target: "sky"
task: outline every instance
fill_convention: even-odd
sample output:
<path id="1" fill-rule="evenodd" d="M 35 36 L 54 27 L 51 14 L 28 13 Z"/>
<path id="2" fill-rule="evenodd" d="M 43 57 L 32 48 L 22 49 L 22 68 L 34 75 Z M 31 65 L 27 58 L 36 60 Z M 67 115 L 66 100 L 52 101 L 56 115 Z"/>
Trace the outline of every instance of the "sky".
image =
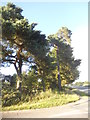
<path id="1" fill-rule="evenodd" d="M 14 2 L 17 6 L 21 7 L 23 10 L 22 14 L 28 19 L 30 23 L 34 22 L 39 24 L 36 27 L 36 29 L 40 30 L 47 36 L 51 34 L 55 34 L 61 27 L 66 27 L 72 31 L 72 35 L 71 40 L 72 38 L 71 46 L 72 46 L 74 51 L 73 53 L 75 58 L 77 59 L 81 59 L 82 61 L 80 66 L 78 69 L 80 70 L 80 74 L 79 81 L 84 81 L 88 80 L 88 2 L 47 2 L 43 3 L 39 2 Z M 2 73 L 7 74 L 13 74 L 15 71 L 12 65 L 12 67 L 6 69 L 4 68 L 2 69 Z M 6 3 L 2 3 L 3 6 Z M 25 66 L 23 69 L 25 70 Z"/>

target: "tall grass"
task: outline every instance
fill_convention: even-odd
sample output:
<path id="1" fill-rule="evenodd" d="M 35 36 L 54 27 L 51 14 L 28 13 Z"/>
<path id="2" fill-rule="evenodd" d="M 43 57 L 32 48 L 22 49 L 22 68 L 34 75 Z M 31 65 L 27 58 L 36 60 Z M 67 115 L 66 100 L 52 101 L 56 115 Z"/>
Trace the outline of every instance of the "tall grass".
<path id="1" fill-rule="evenodd" d="M 53 91 L 49 90 L 45 92 L 42 92 L 36 96 L 31 100 L 28 102 L 23 102 L 25 103 L 21 102 L 16 105 L 13 105 L 8 107 L 4 107 L 1 109 L 5 111 L 8 110 L 19 110 L 32 109 L 47 108 L 56 106 L 60 106 L 71 102 L 75 102 L 75 101 L 79 100 L 79 96 L 75 94 L 70 94 L 72 93 L 69 94 L 65 92 L 64 91 L 59 94 L 57 91 L 51 92 Z"/>

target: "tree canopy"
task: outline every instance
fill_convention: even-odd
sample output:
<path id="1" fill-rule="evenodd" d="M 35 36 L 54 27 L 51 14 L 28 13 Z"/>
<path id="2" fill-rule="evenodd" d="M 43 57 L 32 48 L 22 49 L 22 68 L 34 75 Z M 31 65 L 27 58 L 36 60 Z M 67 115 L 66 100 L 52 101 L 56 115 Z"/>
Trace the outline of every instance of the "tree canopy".
<path id="1" fill-rule="evenodd" d="M 72 32 L 66 27 L 62 27 L 62 28 L 58 30 L 58 32 L 52 35 L 48 35 L 47 39 L 45 34 L 42 34 L 40 30 L 36 30 L 34 29 L 37 24 L 38 23 L 29 23 L 28 19 L 25 18 L 22 14 L 23 10 L 12 3 L 8 3 L 7 5 L 0 8 L 0 12 L 2 12 L 2 16 L 1 20 L 2 26 L 2 42 L 0 42 L 0 43 L 2 47 L 2 66 L 9 65 L 13 64 L 16 70 L 17 74 L 16 81 L 17 85 L 16 85 L 20 92 L 22 91 L 22 87 L 25 88 L 25 87 L 31 92 L 33 88 L 35 89 L 42 88 L 43 91 L 50 88 L 52 89 L 56 89 L 58 85 L 58 72 L 60 72 L 61 82 L 61 84 L 62 88 L 66 84 L 68 84 L 74 82 L 79 76 L 78 66 L 80 65 L 81 60 L 79 59 L 75 59 L 73 55 L 73 47 L 72 49 L 70 45 L 71 43 L 71 38 Z M 27 63 L 30 68 L 30 69 L 26 75 L 22 73 L 22 66 Z M 39 85 L 38 81 L 39 77 L 41 79 L 41 83 Z M 58 47 L 58 58 L 56 52 L 57 50 L 57 45 Z M 58 66 L 57 63 L 57 57 L 58 59 Z M 61 69 L 59 71 L 58 67 L 59 68 Z"/>
<path id="2" fill-rule="evenodd" d="M 17 7 L 14 4 L 10 3 L 9 3 L 5 6 L 1 7 L 0 11 L 2 11 L 2 20 L 1 18 L 2 24 L 2 53 L 3 51 L 2 58 L 2 63 L 4 63 L 4 65 L 9 63 L 10 64 L 14 64 L 14 66 L 18 75 L 19 83 L 20 84 L 22 71 L 22 66 L 24 62 L 28 62 L 31 63 L 35 61 L 35 57 L 36 58 L 44 57 L 46 53 L 46 47 L 47 43 L 45 37 L 46 37 L 45 35 L 40 33 L 40 31 L 36 30 L 34 30 L 34 27 L 38 24 L 34 23 L 29 24 L 28 20 L 23 17 L 21 13 L 22 13 L 22 9 Z M 18 86 L 21 89 L 20 85 Z"/>
<path id="3" fill-rule="evenodd" d="M 71 41 L 71 34 L 72 34 L 70 30 L 67 29 L 69 28 L 63 27 L 55 34 L 51 35 L 48 36 L 48 40 L 50 43 L 50 44 L 53 48 L 51 53 L 51 57 L 52 55 L 55 59 L 55 63 L 57 61 L 56 54 L 56 47 L 54 46 L 58 46 L 59 52 L 58 54 L 59 58 L 59 62 L 60 70 L 62 85 L 68 84 L 74 82 L 79 76 L 78 66 L 80 65 L 81 61 L 80 59 L 75 60 L 74 56 L 73 55 L 73 47 L 72 49 L 70 45 Z M 56 75 L 57 75 L 56 73 L 57 73 L 57 69 L 56 67 L 56 72 L 55 71 L 54 71 Z"/>

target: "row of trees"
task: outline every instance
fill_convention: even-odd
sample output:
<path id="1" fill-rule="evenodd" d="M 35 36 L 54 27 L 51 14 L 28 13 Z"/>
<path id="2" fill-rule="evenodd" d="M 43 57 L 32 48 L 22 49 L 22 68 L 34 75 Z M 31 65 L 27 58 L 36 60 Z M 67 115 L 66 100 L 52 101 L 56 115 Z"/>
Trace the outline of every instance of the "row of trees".
<path id="1" fill-rule="evenodd" d="M 6 4 L 8 5 L 0 7 L 0 12 L 2 12 L 1 22 L 2 24 L 2 40 L 0 43 L 2 47 L 2 66 L 9 66 L 13 64 L 16 70 L 17 74 L 17 83 L 16 87 L 21 93 L 22 89 L 22 66 L 26 64 L 30 68 L 29 75 L 30 73 L 34 81 L 35 79 L 37 84 L 38 79 L 41 79 L 42 84 L 43 88 L 43 91 L 45 91 L 47 87 L 50 88 L 54 88 L 58 85 L 59 91 L 61 90 L 61 86 L 63 86 L 66 84 L 72 83 L 74 81 L 79 77 L 79 72 L 77 68 L 80 64 L 80 59 L 76 60 L 73 56 L 73 50 L 70 45 L 71 41 L 71 32 L 68 28 L 64 27 L 58 30 L 57 34 L 49 35 L 46 40 L 46 38 L 45 34 L 41 34 L 41 31 L 37 30 L 34 29 L 37 24 L 38 23 L 33 23 L 29 24 L 28 20 L 22 15 L 22 9 L 11 3 Z M 27 82 L 28 78 L 24 79 L 24 83 Z"/>

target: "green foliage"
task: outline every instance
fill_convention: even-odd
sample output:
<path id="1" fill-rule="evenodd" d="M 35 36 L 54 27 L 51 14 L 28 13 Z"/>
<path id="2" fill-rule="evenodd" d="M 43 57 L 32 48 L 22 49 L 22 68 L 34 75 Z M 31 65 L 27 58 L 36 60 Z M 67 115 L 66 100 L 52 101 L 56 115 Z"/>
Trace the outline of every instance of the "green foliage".
<path id="1" fill-rule="evenodd" d="M 79 86 L 83 86 L 83 82 L 77 82 L 73 85 Z"/>
<path id="2" fill-rule="evenodd" d="M 34 73 L 34 71 L 30 71 L 27 75 L 24 73 L 23 72 L 22 79 L 22 87 L 23 93 L 27 95 L 27 94 L 31 96 L 33 95 L 33 97 L 36 92 L 38 88 L 38 83 L 39 85 L 38 81 L 38 77 L 37 74 Z"/>
<path id="3" fill-rule="evenodd" d="M 59 61 L 60 71 L 61 83 L 63 87 L 65 84 L 69 84 L 75 81 L 79 76 L 78 66 L 80 65 L 81 60 L 77 59 L 76 61 L 75 58 L 73 56 L 73 50 L 69 44 L 66 35 L 64 39 L 66 39 L 66 41 L 62 41 L 63 37 L 62 36 L 60 37 L 56 36 L 59 34 L 57 33 L 54 35 L 52 35 L 48 36 L 49 42 L 50 40 L 51 45 L 55 45 L 54 46 L 51 52 L 50 51 L 50 56 L 54 58 L 54 63 L 58 64 L 57 63 L 57 54 L 56 56 L 57 47 L 55 46 L 58 46 L 59 50 L 58 57 L 59 55 Z M 56 67 L 53 72 L 55 78 L 57 81 L 57 76 L 58 70 L 57 72 L 57 67 Z M 65 34 L 64 31 L 64 28 L 63 28 L 62 27 L 61 31 L 63 30 L 63 34 Z M 65 32 L 67 31 L 68 35 L 69 34 L 67 30 L 65 27 Z M 69 32 L 71 33 L 70 30 Z M 70 35 L 71 37 L 71 34 Z M 70 37 L 69 38 L 70 40 Z"/>
<path id="4" fill-rule="evenodd" d="M 90 87 L 90 82 L 89 81 L 85 81 L 83 84 L 83 86 L 85 86 Z"/>
<path id="5" fill-rule="evenodd" d="M 23 17 L 25 16 L 22 16 L 22 9 L 17 7 L 17 6 L 12 3 L 8 3 L 7 5 L 0 8 L 0 11 L 2 11 L 2 20 L 1 18 L 2 24 L 2 38 L 3 40 L 1 44 L 2 46 L 2 52 L 3 50 L 2 59 L 2 65 L 9 65 L 13 64 L 16 70 L 18 76 L 18 80 L 16 81 L 20 84 L 17 84 L 17 87 L 20 91 L 21 89 L 21 84 L 20 86 L 22 79 L 22 67 L 24 63 L 29 63 L 28 66 L 31 63 L 35 63 L 36 58 L 41 59 L 45 57 L 47 50 L 46 45 L 47 47 L 47 42 L 45 38 L 46 36 L 43 34 L 38 30 L 34 30 L 34 29 L 37 24 L 35 23 L 29 24 L 28 20 Z"/>
<path id="6" fill-rule="evenodd" d="M 70 30 L 66 27 L 61 27 L 63 28 L 59 29 L 57 33 L 56 32 L 57 36 L 61 39 L 59 40 L 65 43 L 68 43 L 70 46 L 71 42 L 71 37 L 72 33 L 71 30 Z"/>
<path id="7" fill-rule="evenodd" d="M 9 83 L 3 83 L 2 90 L 2 107 L 5 106 L 9 106 L 14 105 L 20 102 L 20 97 L 21 95 L 19 91 L 14 88 L 11 87 Z"/>
<path id="8" fill-rule="evenodd" d="M 22 102 L 16 105 L 13 105 L 9 107 L 3 107 L 3 110 L 21 110 L 30 109 L 43 108 L 47 108 L 55 106 L 60 106 L 74 101 L 74 102 L 78 100 L 79 100 L 79 96 L 75 95 L 77 94 L 71 93 L 71 94 L 64 92 L 66 91 L 61 92 L 61 94 L 59 94 L 55 91 L 51 92 L 53 91 L 49 90 L 45 92 L 42 92 L 38 95 L 35 96 L 32 101 L 22 103 Z"/>
<path id="9" fill-rule="evenodd" d="M 74 85 L 79 86 L 90 86 L 90 82 L 86 81 L 84 82 L 75 82 Z"/>
<path id="10" fill-rule="evenodd" d="M 72 97 L 71 95 L 67 95 L 63 94 L 63 91 L 59 96 L 58 92 L 54 94 L 54 93 L 50 91 L 46 92 L 45 91 L 49 89 L 53 91 L 58 88 L 58 75 L 57 77 L 58 72 L 60 72 L 62 91 L 66 83 L 67 84 L 69 84 L 75 81 L 79 76 L 78 66 L 80 65 L 81 60 L 77 59 L 75 60 L 73 56 L 73 50 L 70 45 L 71 41 L 71 32 L 68 28 L 64 27 L 61 28 L 56 34 L 50 35 L 49 35 L 47 40 L 45 34 L 41 34 L 41 30 L 34 30 L 34 29 L 37 24 L 38 23 L 33 23 L 29 24 L 29 22 L 22 14 L 23 10 L 12 3 L 8 3 L 7 5 L 0 8 L 0 12 L 2 12 L 2 18 L 0 18 L 0 19 L 2 23 L 2 42 L 0 43 L 2 47 L 2 64 L 3 66 L 8 65 L 6 66 L 13 64 L 16 70 L 17 74 L 13 75 L 11 83 L 3 83 L 2 96 L 3 100 L 2 103 L 3 106 L 10 106 L 18 103 L 19 104 L 22 102 L 28 102 L 32 102 L 28 108 L 36 108 L 47 107 L 65 104 L 69 102 Z M 22 73 L 22 70 L 23 64 L 27 64 L 29 69 L 28 73 Z M 58 47 L 58 62 L 59 62 L 58 66 L 60 67 L 60 71 L 58 71 L 57 66 L 57 55 L 56 53 L 57 49 L 57 45 Z M 75 95 L 76 99 L 72 99 L 71 101 L 77 100 L 79 98 Z M 18 108 L 23 109 L 23 106 L 21 106 Z M 38 79 L 41 79 L 41 82 L 38 82 Z M 27 103 L 25 107 L 27 108 L 28 103 Z M 38 100 L 38 104 L 36 106 L 36 104 Z M 41 92 L 43 90 L 45 93 Z M 66 101 L 67 97 L 69 99 Z M 50 100 L 50 103 L 47 101 Z M 17 109 L 17 105 L 16 108 L 14 109 Z M 41 100 L 42 102 L 39 101 Z M 61 101 L 64 100 L 63 102 Z"/>

